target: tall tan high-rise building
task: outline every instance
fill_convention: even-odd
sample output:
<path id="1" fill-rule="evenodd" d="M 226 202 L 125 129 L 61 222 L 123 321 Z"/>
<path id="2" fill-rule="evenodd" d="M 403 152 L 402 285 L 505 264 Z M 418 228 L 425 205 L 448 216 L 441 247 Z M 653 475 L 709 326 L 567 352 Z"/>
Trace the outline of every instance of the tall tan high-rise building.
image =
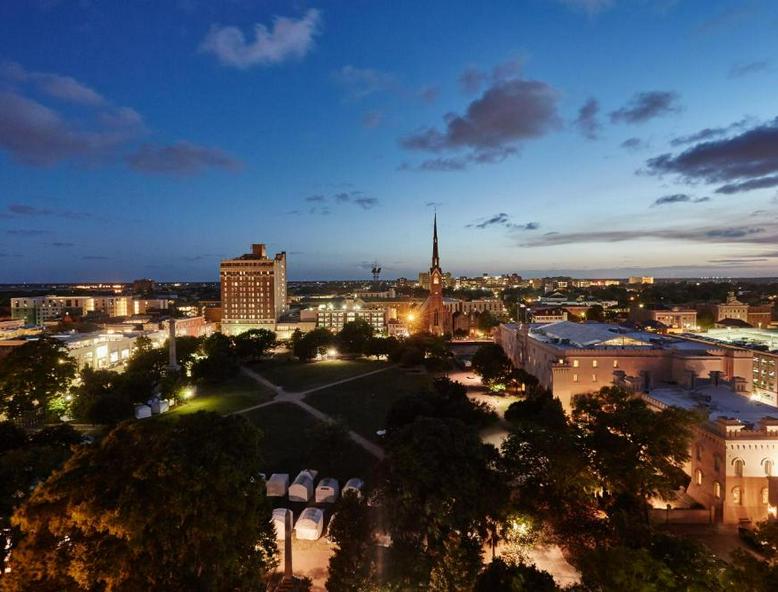
<path id="1" fill-rule="evenodd" d="M 267 257 L 265 244 L 252 244 L 252 252 L 233 259 L 223 260 L 220 266 L 222 313 L 221 330 L 228 335 L 236 335 L 251 329 L 263 328 L 275 330 L 277 320 L 287 309 L 287 293 L 286 252 L 277 253 L 272 259 Z"/>

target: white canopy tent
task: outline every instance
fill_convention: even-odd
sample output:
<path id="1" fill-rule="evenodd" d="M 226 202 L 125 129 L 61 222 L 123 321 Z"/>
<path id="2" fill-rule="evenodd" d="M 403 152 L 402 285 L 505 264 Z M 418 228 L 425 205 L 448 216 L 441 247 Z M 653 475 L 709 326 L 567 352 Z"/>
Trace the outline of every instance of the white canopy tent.
<path id="1" fill-rule="evenodd" d="M 272 513 L 272 522 L 275 527 L 276 537 L 278 540 L 282 540 L 286 538 L 286 515 L 291 514 L 291 510 L 286 508 L 275 508 Z"/>
<path id="2" fill-rule="evenodd" d="M 141 419 L 148 418 L 152 416 L 152 410 L 150 406 L 141 404 L 135 406 L 134 411 L 134 415 L 136 419 Z"/>
<path id="3" fill-rule="evenodd" d="M 316 503 L 334 503 L 337 501 L 339 493 L 339 484 L 337 480 L 333 478 L 324 478 L 318 484 L 315 491 L 315 499 Z"/>
<path id="4" fill-rule="evenodd" d="M 268 497 L 282 497 L 286 495 L 289 487 L 289 474 L 281 474 L 275 473 L 270 476 L 270 479 L 266 481 L 266 493 Z"/>
<path id="5" fill-rule="evenodd" d="M 314 493 L 314 481 L 318 473 L 316 470 L 306 469 L 299 473 L 292 484 L 288 489 L 289 501 L 306 502 L 310 501 Z"/>
<path id="6" fill-rule="evenodd" d="M 309 507 L 304 510 L 298 519 L 295 525 L 295 530 L 296 538 L 302 540 L 318 540 L 322 535 L 324 524 L 324 514 L 321 509 Z"/>
<path id="7" fill-rule="evenodd" d="M 354 493 L 357 497 L 361 497 L 364 485 L 364 481 L 358 478 L 350 478 L 346 483 L 342 490 L 342 494 L 345 495 L 349 492 Z"/>

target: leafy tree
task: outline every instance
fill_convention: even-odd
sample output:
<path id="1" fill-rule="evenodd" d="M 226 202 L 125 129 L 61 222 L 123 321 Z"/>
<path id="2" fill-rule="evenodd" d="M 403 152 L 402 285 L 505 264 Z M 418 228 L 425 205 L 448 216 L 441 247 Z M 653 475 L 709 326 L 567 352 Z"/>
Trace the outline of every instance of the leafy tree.
<path id="1" fill-rule="evenodd" d="M 482 571 L 477 580 L 473 592 L 559 592 L 559 588 L 550 574 L 537 568 L 533 565 L 523 564 L 510 565 L 499 558 L 493 561 Z"/>
<path id="2" fill-rule="evenodd" d="M 747 590 L 751 592 L 773 592 L 778 589 L 778 563 L 771 563 L 758 559 L 752 554 L 742 549 L 737 549 L 730 554 L 730 561 L 724 576 L 725 588 L 726 592 L 739 592 Z"/>
<path id="3" fill-rule="evenodd" d="M 481 545 L 477 539 L 461 536 L 457 533 L 451 532 L 444 542 L 442 551 L 431 569 L 428 590 L 432 592 L 458 592 L 472 590 L 481 567 Z"/>
<path id="4" fill-rule="evenodd" d="M 68 354 L 67 349 L 61 342 L 54 339 L 44 338 L 38 340 L 30 341 L 19 347 L 15 348 L 6 356 L 0 360 L 0 414 L 12 419 L 20 419 L 29 414 L 42 414 L 55 407 L 60 408 L 62 399 L 69 389 L 76 375 L 76 363 Z"/>
<path id="5" fill-rule="evenodd" d="M 481 345 L 474 355 L 472 361 L 472 370 L 481 377 L 483 383 L 488 386 L 493 386 L 497 384 L 506 384 L 512 379 L 513 367 L 511 361 L 505 354 L 501 346 L 494 343 Z"/>
<path id="6" fill-rule="evenodd" d="M 363 354 L 367 352 L 367 349 L 374 332 L 372 325 L 366 319 L 358 318 L 353 321 L 345 323 L 337 336 L 337 341 L 341 350 L 345 353 L 356 354 Z"/>
<path id="7" fill-rule="evenodd" d="M 192 367 L 192 375 L 196 379 L 212 382 L 222 381 L 236 374 L 239 369 L 239 361 L 234 347 L 230 338 L 221 333 L 215 333 L 203 341 L 202 350 L 204 357 L 197 360 Z"/>
<path id="8" fill-rule="evenodd" d="M 264 482 L 256 477 L 261 467 L 260 432 L 243 418 L 201 413 L 180 417 L 177 422 L 132 422 L 119 425 L 97 445 L 79 448 L 61 469 L 35 490 L 29 500 L 16 511 L 12 521 L 24 534 L 10 559 L 11 570 L 3 583 L 5 591 L 95 590 L 96 585 L 105 590 L 231 591 L 236 590 L 264 590 L 263 579 L 275 565 L 275 538 L 270 519 L 272 510 L 265 496 Z"/>
<path id="9" fill-rule="evenodd" d="M 668 534 L 654 532 L 648 549 L 652 557 L 663 562 L 674 574 L 675 584 L 668 592 L 722 592 L 726 590 L 725 583 L 726 564 L 714 556 L 707 547 L 697 541 Z"/>
<path id="10" fill-rule="evenodd" d="M 446 541 L 451 533 L 465 533 L 476 540 L 482 540 L 485 535 L 489 517 L 499 511 L 504 498 L 501 481 L 493 467 L 496 455 L 493 448 L 482 443 L 477 433 L 458 420 L 421 418 L 390 433 L 387 443 L 382 483 L 385 507 L 392 508 L 392 518 L 388 526 L 393 541 L 390 565 L 403 585 L 410 587 L 427 583 L 430 571 L 444 553 Z"/>
<path id="11" fill-rule="evenodd" d="M 600 322 L 604 322 L 605 318 L 605 314 L 602 305 L 596 304 L 588 309 L 586 313 L 586 320 L 591 321 Z"/>
<path id="12" fill-rule="evenodd" d="M 236 353 L 241 360 L 246 361 L 260 361 L 276 343 L 276 333 L 267 329 L 259 328 L 261 329 L 252 329 L 237 335 L 234 339 Z"/>
<path id="13" fill-rule="evenodd" d="M 666 592 L 675 589 L 676 581 L 673 573 L 664 563 L 652 557 L 647 549 L 635 549 L 617 546 L 609 548 L 601 547 L 585 555 L 580 563 L 582 586 L 577 589 L 583 592 Z"/>
<path id="14" fill-rule="evenodd" d="M 372 541 L 372 526 L 369 508 L 366 499 L 358 496 L 352 492 L 347 492 L 338 502 L 329 527 L 329 535 L 337 547 L 329 562 L 329 573 L 325 588 L 330 592 L 369 592 L 377 589 L 377 578 Z"/>
<path id="15" fill-rule="evenodd" d="M 330 475 L 337 474 L 350 465 L 353 457 L 355 445 L 349 436 L 348 429 L 343 422 L 318 422 L 305 432 L 305 437 L 307 453 L 306 457 L 312 465 L 317 467 L 322 473 Z"/>
<path id="16" fill-rule="evenodd" d="M 395 337 L 380 337 L 372 336 L 368 342 L 365 353 L 370 356 L 374 356 L 377 358 L 383 356 L 389 356 L 394 349 L 398 347 L 399 343 Z"/>
<path id="17" fill-rule="evenodd" d="M 574 399 L 573 419 L 581 431 L 583 445 L 589 452 L 593 468 L 608 495 L 629 513 L 629 508 L 642 509 L 644 521 L 648 522 L 647 499 L 655 496 L 668 497 L 687 480 L 683 468 L 689 457 L 689 448 L 693 434 L 692 429 L 699 419 L 694 412 L 671 406 L 660 411 L 651 410 L 644 400 L 618 387 L 604 387 L 597 393 L 580 395 Z"/>
<path id="18" fill-rule="evenodd" d="M 176 358 L 179 365 L 185 368 L 189 367 L 202 346 L 203 339 L 198 337 L 190 336 L 183 336 L 179 337 L 176 337 Z M 169 343 L 166 341 L 163 351 L 168 352 Z"/>
<path id="19" fill-rule="evenodd" d="M 309 361 L 315 358 L 317 355 L 324 354 L 329 347 L 334 343 L 334 337 L 330 331 L 325 328 L 317 328 L 304 334 L 297 339 L 293 339 L 293 353 L 300 361 Z"/>
<path id="20" fill-rule="evenodd" d="M 483 311 L 478 315 L 478 319 L 477 324 L 479 330 L 485 333 L 489 332 L 495 327 L 499 326 L 500 322 L 491 312 L 487 311 Z"/>

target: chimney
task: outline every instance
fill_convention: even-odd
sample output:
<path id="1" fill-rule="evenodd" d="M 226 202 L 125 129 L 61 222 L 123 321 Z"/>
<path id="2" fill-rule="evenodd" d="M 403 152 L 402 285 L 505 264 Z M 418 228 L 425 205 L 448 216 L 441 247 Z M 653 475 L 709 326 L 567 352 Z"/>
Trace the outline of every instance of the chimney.
<path id="1" fill-rule="evenodd" d="M 252 254 L 258 256 L 262 258 L 266 258 L 266 248 L 265 244 L 252 244 Z"/>

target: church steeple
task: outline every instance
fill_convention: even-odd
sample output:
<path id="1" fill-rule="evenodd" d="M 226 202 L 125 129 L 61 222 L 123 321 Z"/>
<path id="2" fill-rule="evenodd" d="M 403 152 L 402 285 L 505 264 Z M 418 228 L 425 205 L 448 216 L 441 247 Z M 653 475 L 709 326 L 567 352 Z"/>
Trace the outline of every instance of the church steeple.
<path id="1" fill-rule="evenodd" d="M 437 224 L 436 221 L 436 212 L 434 216 L 433 237 L 433 241 L 432 264 L 431 269 L 439 269 L 440 267 L 438 247 Z"/>

